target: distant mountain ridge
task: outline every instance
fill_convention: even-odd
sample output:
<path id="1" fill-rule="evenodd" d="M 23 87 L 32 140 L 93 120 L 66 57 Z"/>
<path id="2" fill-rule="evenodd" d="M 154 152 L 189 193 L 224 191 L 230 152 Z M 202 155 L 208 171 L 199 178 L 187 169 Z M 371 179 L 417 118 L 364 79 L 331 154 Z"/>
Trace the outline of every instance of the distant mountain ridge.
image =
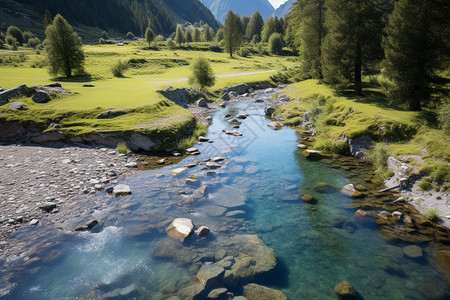
<path id="1" fill-rule="evenodd" d="M 102 28 L 103 29 L 113 29 L 125 33 L 130 31 L 138 35 L 143 35 L 148 25 L 150 25 L 155 33 L 167 35 L 175 31 L 177 22 L 188 22 L 193 23 L 202 21 L 217 29 L 220 25 L 206 6 L 205 6 L 198 0 L 83 0 L 0 0 L 0 8 L 18 7 L 18 3 L 37 13 L 38 16 L 33 16 L 35 20 L 42 23 L 43 16 L 46 8 L 52 15 L 61 14 L 71 23 L 75 25 L 84 25 Z"/>
<path id="2" fill-rule="evenodd" d="M 273 12 L 272 16 L 275 17 L 279 17 L 277 18 L 283 17 L 283 18 L 289 13 L 293 3 L 298 0 L 288 0 L 288 1 L 281 5 Z"/>
<path id="3" fill-rule="evenodd" d="M 241 16 L 246 15 L 251 16 L 254 12 L 259 11 L 264 19 L 266 19 L 274 13 L 274 8 L 268 0 L 201 0 L 210 10 L 216 18 L 218 20 L 223 23 L 228 12 L 230 10 L 237 13 Z"/>

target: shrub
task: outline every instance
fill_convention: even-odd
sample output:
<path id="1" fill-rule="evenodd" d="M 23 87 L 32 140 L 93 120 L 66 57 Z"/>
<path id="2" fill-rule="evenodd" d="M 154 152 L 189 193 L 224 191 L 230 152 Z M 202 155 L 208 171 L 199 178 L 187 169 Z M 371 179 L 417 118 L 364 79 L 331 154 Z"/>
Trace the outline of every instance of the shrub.
<path id="1" fill-rule="evenodd" d="M 189 83 L 193 85 L 197 86 L 201 89 L 204 89 L 206 87 L 212 87 L 215 83 L 215 77 L 212 69 L 208 61 L 202 57 L 198 57 L 194 62 L 192 66 L 192 77 L 189 78 Z"/>
<path id="2" fill-rule="evenodd" d="M 447 181 L 449 176 L 450 171 L 447 164 L 443 165 L 444 164 L 440 164 L 436 169 L 434 169 L 430 175 L 431 179 L 437 183 L 440 187 L 445 181 Z"/>
<path id="3" fill-rule="evenodd" d="M 428 219 L 432 221 L 436 221 L 440 220 L 439 214 L 435 208 L 430 208 L 425 210 L 425 215 Z"/>
<path id="4" fill-rule="evenodd" d="M 175 49 L 176 47 L 176 46 L 174 42 L 170 37 L 167 41 L 167 46 L 171 49 Z"/>
<path id="5" fill-rule="evenodd" d="M 135 36 L 132 32 L 128 32 L 126 36 L 126 39 L 129 40 L 133 40 Z"/>
<path id="6" fill-rule="evenodd" d="M 274 33 L 270 36 L 269 41 L 269 52 L 273 54 L 277 54 L 277 55 L 281 54 L 283 47 L 283 40 L 280 34 L 278 33 Z"/>
<path id="7" fill-rule="evenodd" d="M 111 67 L 111 70 L 114 76 L 117 77 L 123 77 L 123 73 L 128 67 L 129 66 L 125 63 L 119 60 L 116 64 Z"/>
<path id="8" fill-rule="evenodd" d="M 247 48 L 243 47 L 242 47 L 238 50 L 237 54 L 242 57 L 248 57 L 250 54 L 249 50 Z"/>
<path id="9" fill-rule="evenodd" d="M 103 38 L 99 38 L 99 44 L 106 44 L 106 40 Z"/>
<path id="10" fill-rule="evenodd" d="M 130 151 L 127 147 L 125 143 L 119 143 L 116 148 L 117 148 L 118 152 L 122 154 L 128 154 Z"/>
<path id="11" fill-rule="evenodd" d="M 6 45 L 7 44 L 12 46 L 15 45 L 17 41 L 16 38 L 15 38 L 12 36 L 11 35 L 7 35 L 5 38 Z"/>
<path id="12" fill-rule="evenodd" d="M 426 178 L 422 178 L 419 183 L 419 187 L 423 190 L 426 191 L 432 189 L 433 186 L 432 185 L 430 181 Z"/>
<path id="13" fill-rule="evenodd" d="M 21 30 L 18 27 L 14 26 L 9 26 L 7 30 L 7 35 L 14 37 L 21 45 L 23 42 L 23 34 Z"/>
<path id="14" fill-rule="evenodd" d="M 30 38 L 27 43 L 28 47 L 36 48 L 41 44 L 41 40 L 39 38 L 35 37 L 36 38 Z"/>
<path id="15" fill-rule="evenodd" d="M 102 31 L 100 37 L 104 39 L 104 40 L 108 40 L 109 39 L 109 35 L 106 31 Z"/>

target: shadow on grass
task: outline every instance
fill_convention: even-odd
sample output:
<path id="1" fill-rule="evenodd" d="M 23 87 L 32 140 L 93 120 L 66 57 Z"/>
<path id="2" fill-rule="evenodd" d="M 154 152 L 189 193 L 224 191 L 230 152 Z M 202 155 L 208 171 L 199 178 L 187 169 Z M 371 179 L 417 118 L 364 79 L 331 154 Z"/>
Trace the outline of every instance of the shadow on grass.
<path id="1" fill-rule="evenodd" d="M 56 77 L 52 78 L 52 80 L 62 82 L 81 82 L 79 83 L 90 82 L 98 79 L 96 78 L 90 74 L 83 74 L 83 75 L 68 77 Z"/>
<path id="2" fill-rule="evenodd" d="M 439 129 L 439 126 L 438 115 L 436 112 L 425 109 L 422 109 L 414 119 L 414 121 L 420 124 L 423 124 L 435 129 Z"/>

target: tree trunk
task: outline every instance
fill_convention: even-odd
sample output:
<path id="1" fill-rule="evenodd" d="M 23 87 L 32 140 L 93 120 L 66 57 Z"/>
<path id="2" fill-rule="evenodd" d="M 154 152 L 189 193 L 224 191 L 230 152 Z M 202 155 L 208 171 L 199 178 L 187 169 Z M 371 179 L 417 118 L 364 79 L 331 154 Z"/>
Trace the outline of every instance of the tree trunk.
<path id="1" fill-rule="evenodd" d="M 362 86 L 362 73 L 361 75 L 362 69 L 362 61 L 361 46 L 359 42 L 357 42 L 356 47 L 355 67 L 354 82 L 354 86 L 356 94 L 361 96 L 363 95 Z"/>

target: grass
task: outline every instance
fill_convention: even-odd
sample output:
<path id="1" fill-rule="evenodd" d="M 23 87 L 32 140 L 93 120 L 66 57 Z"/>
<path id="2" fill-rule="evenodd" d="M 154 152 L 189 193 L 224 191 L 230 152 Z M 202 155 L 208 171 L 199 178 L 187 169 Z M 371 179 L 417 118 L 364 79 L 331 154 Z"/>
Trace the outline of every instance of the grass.
<path id="1" fill-rule="evenodd" d="M 118 152 L 122 154 L 128 154 L 130 151 L 125 144 L 126 143 L 119 143 L 116 148 L 117 148 Z"/>
<path id="2" fill-rule="evenodd" d="M 435 208 L 429 208 L 425 210 L 425 215 L 429 220 L 434 221 L 439 221 L 440 219 L 438 212 Z"/>
<path id="3" fill-rule="evenodd" d="M 134 41 L 122 47 L 112 44 L 83 46 L 85 53 L 87 75 L 73 78 L 53 78 L 49 76 L 44 65 L 45 51 L 19 47 L 19 51 L 0 50 L 0 79 L 1 87 L 7 89 L 23 84 L 30 86 L 46 84 L 57 81 L 73 94 L 55 97 L 47 104 L 35 104 L 30 98 L 14 99 L 26 103 L 29 110 L 14 112 L 6 105 L 0 107 L 0 121 L 17 121 L 23 124 L 33 124 L 45 131 L 53 123 L 61 123 L 65 134 L 78 135 L 93 132 L 104 132 L 138 130 L 150 135 L 176 134 L 187 123 L 194 133 L 195 129 L 192 125 L 194 118 L 192 113 L 168 101 L 156 91 L 170 86 L 175 87 L 188 86 L 188 78 L 191 74 L 190 63 L 200 55 L 209 61 L 217 79 L 213 89 L 217 90 L 237 83 L 268 80 L 273 70 L 281 69 L 294 64 L 294 60 L 288 57 L 251 55 L 245 58 L 241 57 L 230 58 L 228 54 L 209 51 L 209 43 L 191 43 L 190 47 L 172 50 L 163 42 L 159 42 L 156 48 L 149 50 L 143 41 Z M 110 119 L 97 119 L 97 114 L 110 109 L 122 109 L 126 114 Z M 111 67 L 120 60 L 126 66 L 115 77 L 111 71 Z M 188 145 L 186 141 L 181 144 Z"/>
<path id="4" fill-rule="evenodd" d="M 365 83 L 364 96 L 357 96 L 350 90 L 335 90 L 317 80 L 305 80 L 289 86 L 282 91 L 292 99 L 285 107 L 276 109 L 276 113 L 287 119 L 286 124 L 297 123 L 298 118 L 307 110 L 315 108 L 314 121 L 317 132 L 315 148 L 330 151 L 340 152 L 342 148 L 336 146 L 337 141 L 343 137 L 352 138 L 368 134 L 375 141 L 383 144 L 378 144 L 370 151 L 368 155 L 381 177 L 388 177 L 393 174 L 387 168 L 385 161 L 389 155 L 418 155 L 425 161 L 424 168 L 429 173 L 431 179 L 441 185 L 450 180 L 450 137 L 447 131 L 439 128 L 435 111 L 428 109 L 418 112 L 408 111 L 398 107 L 391 106 L 378 87 L 369 83 Z"/>

